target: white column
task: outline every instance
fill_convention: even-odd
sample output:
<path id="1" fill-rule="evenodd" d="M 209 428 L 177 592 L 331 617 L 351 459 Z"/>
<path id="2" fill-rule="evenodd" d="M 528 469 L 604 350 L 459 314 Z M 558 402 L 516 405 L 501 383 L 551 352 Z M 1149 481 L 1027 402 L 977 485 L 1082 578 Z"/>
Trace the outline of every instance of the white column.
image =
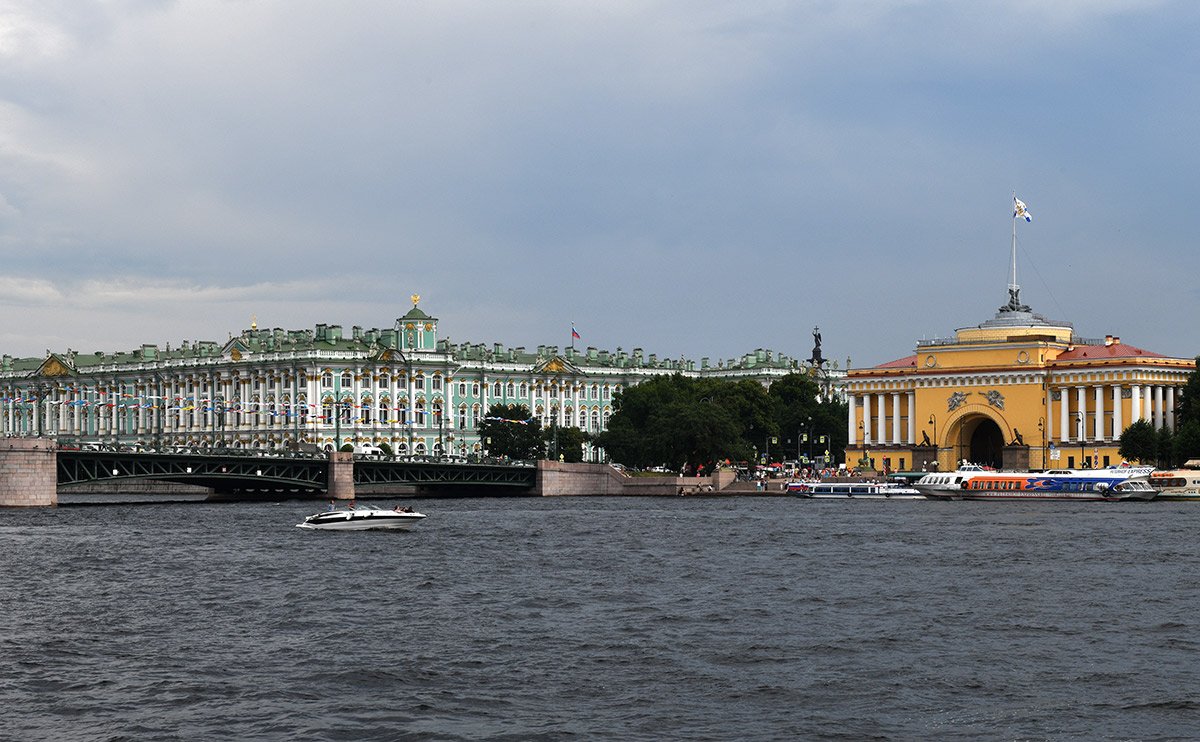
<path id="1" fill-rule="evenodd" d="M 915 392 L 910 391 L 907 395 L 907 403 L 908 425 L 907 442 L 910 446 L 915 444 L 916 423 L 915 414 Z"/>
<path id="2" fill-rule="evenodd" d="M 1104 425 L 1104 398 L 1103 394 L 1104 390 L 1102 386 L 1098 386 L 1094 388 L 1095 406 L 1094 439 L 1098 441 L 1106 440 Z"/>
<path id="3" fill-rule="evenodd" d="M 1063 388 L 1060 392 L 1060 441 L 1065 444 L 1070 442 L 1071 438 L 1071 430 L 1069 420 L 1069 389 Z"/>
<path id="4" fill-rule="evenodd" d="M 1137 385 L 1131 385 L 1131 405 L 1130 424 L 1140 421 L 1142 416 L 1141 413 L 1142 409 L 1141 398 L 1141 386 Z"/>
<path id="5" fill-rule="evenodd" d="M 863 394 L 863 412 L 862 416 L 863 434 L 863 446 L 870 445 L 872 441 L 872 433 L 871 429 L 872 425 L 871 416 L 871 394 Z"/>
<path id="6" fill-rule="evenodd" d="M 1165 422 L 1164 417 L 1164 389 L 1162 385 L 1158 385 L 1154 387 L 1154 399 L 1153 403 L 1154 409 L 1154 424 L 1156 429 L 1160 429 L 1164 427 Z"/>
<path id="7" fill-rule="evenodd" d="M 1175 386 L 1170 386 L 1166 388 L 1166 407 L 1164 411 L 1166 426 L 1172 430 L 1175 430 Z"/>
<path id="8" fill-rule="evenodd" d="M 1152 401 L 1152 394 L 1150 385 L 1144 385 L 1142 392 L 1142 402 L 1143 406 L 1142 415 L 1143 419 L 1153 422 Z"/>
<path id="9" fill-rule="evenodd" d="M 1074 431 L 1078 438 L 1077 442 L 1081 442 L 1087 438 L 1086 421 L 1087 409 L 1086 388 L 1082 386 L 1076 387 L 1077 397 L 1077 412 L 1079 416 L 1076 423 L 1073 425 Z"/>
<path id="10" fill-rule="evenodd" d="M 878 406 L 876 411 L 877 423 L 876 429 L 879 442 L 884 444 L 888 443 L 885 423 L 886 399 L 885 394 L 881 392 L 877 396 L 877 404 Z"/>
<path id="11" fill-rule="evenodd" d="M 892 395 L 892 438 L 891 443 L 896 446 L 902 442 L 901 435 L 901 424 L 900 393 L 895 391 Z"/>
<path id="12" fill-rule="evenodd" d="M 1114 440 L 1118 439 L 1123 431 L 1121 398 L 1122 388 L 1119 384 L 1112 388 L 1112 401 L 1113 411 L 1112 415 L 1113 421 L 1113 432 L 1112 437 Z"/>
<path id="13" fill-rule="evenodd" d="M 847 394 L 848 408 L 848 445 L 853 446 L 857 445 L 857 428 L 856 424 L 857 410 L 857 397 L 854 393 Z"/>

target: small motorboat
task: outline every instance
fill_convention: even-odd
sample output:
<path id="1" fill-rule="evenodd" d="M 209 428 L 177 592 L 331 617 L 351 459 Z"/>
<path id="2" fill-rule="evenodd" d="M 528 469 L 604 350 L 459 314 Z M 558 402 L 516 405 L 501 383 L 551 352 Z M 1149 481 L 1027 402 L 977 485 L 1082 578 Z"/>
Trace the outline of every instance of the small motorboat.
<path id="1" fill-rule="evenodd" d="M 377 529 L 400 530 L 408 530 L 427 516 L 411 510 L 411 508 L 383 509 L 370 505 L 361 504 L 342 509 L 333 509 L 307 516 L 302 523 L 297 524 L 297 528 L 329 530 L 373 530 Z"/>

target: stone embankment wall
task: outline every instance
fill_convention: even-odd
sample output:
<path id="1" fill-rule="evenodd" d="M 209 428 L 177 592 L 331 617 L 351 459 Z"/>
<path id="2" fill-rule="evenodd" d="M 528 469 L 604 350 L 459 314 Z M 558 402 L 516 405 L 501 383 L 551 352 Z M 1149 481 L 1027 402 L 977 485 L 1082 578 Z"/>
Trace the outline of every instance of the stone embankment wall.
<path id="1" fill-rule="evenodd" d="M 630 477 L 605 464 L 571 463 L 538 461 L 537 484 L 532 494 L 542 496 L 671 496 L 699 494 L 717 494 L 729 489 L 736 476 L 733 471 L 721 471 L 710 477 L 680 477 L 672 476 L 650 477 Z"/>
<path id="2" fill-rule="evenodd" d="M 56 445 L 54 441 L 46 438 L 0 438 L 0 507 L 32 507 L 57 505 L 57 484 Z"/>

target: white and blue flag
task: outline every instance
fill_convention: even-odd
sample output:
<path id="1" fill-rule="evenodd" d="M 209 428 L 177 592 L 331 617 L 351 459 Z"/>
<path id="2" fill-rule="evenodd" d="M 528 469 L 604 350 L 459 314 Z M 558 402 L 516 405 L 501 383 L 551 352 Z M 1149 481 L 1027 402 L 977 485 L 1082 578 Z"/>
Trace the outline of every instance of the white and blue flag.
<path id="1" fill-rule="evenodd" d="M 1032 217 L 1024 203 L 1014 196 L 1014 212 L 1013 214 L 1014 218 L 1022 218 L 1027 222 L 1031 222 Z"/>

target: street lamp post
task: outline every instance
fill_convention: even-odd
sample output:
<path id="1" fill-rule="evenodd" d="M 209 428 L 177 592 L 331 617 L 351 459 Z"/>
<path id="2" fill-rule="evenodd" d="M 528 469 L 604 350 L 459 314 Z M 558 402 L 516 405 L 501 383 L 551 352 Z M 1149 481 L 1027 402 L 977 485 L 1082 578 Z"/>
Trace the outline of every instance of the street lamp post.
<path id="1" fill-rule="evenodd" d="M 1037 425 L 1039 431 L 1040 445 L 1042 456 L 1042 461 L 1041 465 L 1042 469 L 1047 469 L 1046 456 L 1046 444 L 1044 428 L 1045 428 L 1045 423 L 1044 418 L 1040 417 L 1039 418 Z"/>

